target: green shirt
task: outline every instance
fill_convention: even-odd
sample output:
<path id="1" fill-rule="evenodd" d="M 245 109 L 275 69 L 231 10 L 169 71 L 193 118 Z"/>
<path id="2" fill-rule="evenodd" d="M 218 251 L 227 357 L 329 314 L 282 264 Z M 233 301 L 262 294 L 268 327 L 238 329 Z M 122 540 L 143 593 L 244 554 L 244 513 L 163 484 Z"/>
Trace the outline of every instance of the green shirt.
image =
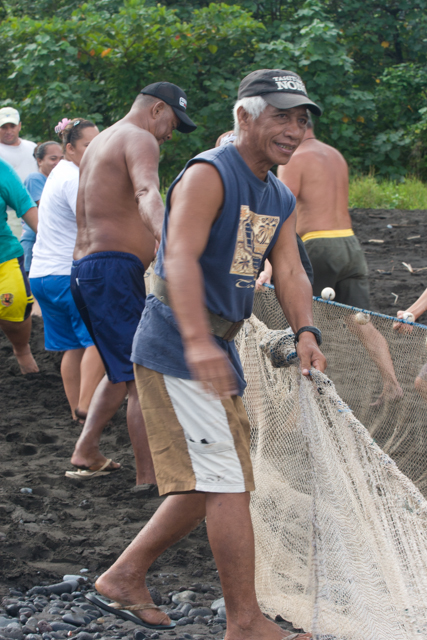
<path id="1" fill-rule="evenodd" d="M 29 209 L 36 206 L 14 169 L 4 160 L 0 159 L 0 263 L 19 257 L 24 253 L 20 243 L 10 228 L 7 221 L 7 206 L 11 207 L 19 218 L 26 214 Z"/>

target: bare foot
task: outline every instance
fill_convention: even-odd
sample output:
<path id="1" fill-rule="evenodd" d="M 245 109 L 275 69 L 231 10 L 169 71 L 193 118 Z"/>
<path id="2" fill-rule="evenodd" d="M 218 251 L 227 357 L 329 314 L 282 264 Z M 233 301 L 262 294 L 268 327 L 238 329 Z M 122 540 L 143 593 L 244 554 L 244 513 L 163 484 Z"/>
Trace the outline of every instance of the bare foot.
<path id="1" fill-rule="evenodd" d="M 78 419 L 84 423 L 87 417 L 87 411 L 83 410 L 78 407 L 73 411 Z"/>
<path id="2" fill-rule="evenodd" d="M 31 352 L 30 346 L 28 345 L 19 351 L 14 348 L 13 351 L 16 358 L 20 367 L 21 373 L 24 375 L 31 373 L 38 373 L 39 369 L 35 360 Z"/>
<path id="3" fill-rule="evenodd" d="M 286 631 L 270 620 L 261 614 L 257 616 L 255 620 L 248 621 L 244 626 L 234 625 L 228 619 L 226 634 L 224 640 L 310 640 L 312 637 L 310 633 L 306 633 L 294 634 Z"/>
<path id="4" fill-rule="evenodd" d="M 122 575 L 118 569 L 111 568 L 99 577 L 94 586 L 100 594 L 114 601 L 127 606 L 145 603 L 154 603 L 144 581 L 141 585 L 141 578 L 138 576 L 134 581 L 127 572 Z M 156 625 L 160 624 L 167 625 L 171 622 L 167 614 L 160 610 L 150 609 L 141 611 L 133 611 L 134 615 L 151 624 Z"/>
<path id="5" fill-rule="evenodd" d="M 376 401 L 370 404 L 370 406 L 379 407 L 386 403 L 391 402 L 397 402 L 402 399 L 404 394 L 402 389 L 398 383 L 396 384 L 384 384 L 383 391 Z"/>

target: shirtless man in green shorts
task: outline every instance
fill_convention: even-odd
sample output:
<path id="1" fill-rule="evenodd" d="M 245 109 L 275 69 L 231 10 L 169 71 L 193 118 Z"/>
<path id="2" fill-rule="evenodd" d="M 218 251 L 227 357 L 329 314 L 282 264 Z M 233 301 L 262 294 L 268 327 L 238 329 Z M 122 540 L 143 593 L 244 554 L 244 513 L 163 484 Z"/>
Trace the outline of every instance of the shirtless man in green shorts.
<path id="1" fill-rule="evenodd" d="M 317 139 L 310 118 L 303 140 L 288 164 L 278 168 L 278 176 L 291 190 L 297 199 L 297 233 L 301 236 L 313 267 L 314 274 L 313 295 L 320 296 L 324 287 L 332 287 L 336 292 L 336 302 L 369 310 L 369 291 L 368 268 L 363 251 L 352 229 L 352 224 L 348 209 L 348 165 L 339 151 Z M 383 380 L 383 392 L 375 404 L 381 405 L 384 400 L 399 399 L 403 393 L 397 380 L 386 340 L 371 323 L 364 325 L 356 324 L 350 315 L 348 327 L 361 341 L 378 368 Z"/>

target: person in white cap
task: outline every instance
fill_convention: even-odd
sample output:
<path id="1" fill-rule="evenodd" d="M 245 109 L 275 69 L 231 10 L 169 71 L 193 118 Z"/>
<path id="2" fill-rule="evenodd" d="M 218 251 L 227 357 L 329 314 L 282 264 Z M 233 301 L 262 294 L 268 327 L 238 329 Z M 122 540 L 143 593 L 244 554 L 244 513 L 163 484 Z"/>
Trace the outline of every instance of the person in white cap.
<path id="1" fill-rule="evenodd" d="M 33 155 L 34 149 L 36 145 L 34 142 L 20 138 L 21 124 L 19 111 L 11 107 L 4 107 L 0 109 L 0 157 L 11 165 L 23 183 L 30 173 L 38 171 L 37 163 Z"/>

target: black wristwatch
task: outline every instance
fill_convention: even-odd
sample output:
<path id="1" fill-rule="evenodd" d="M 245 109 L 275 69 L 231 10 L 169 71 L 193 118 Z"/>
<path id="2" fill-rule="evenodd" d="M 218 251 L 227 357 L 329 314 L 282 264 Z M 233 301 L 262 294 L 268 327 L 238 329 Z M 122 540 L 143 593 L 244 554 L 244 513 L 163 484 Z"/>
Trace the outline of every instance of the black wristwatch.
<path id="1" fill-rule="evenodd" d="M 295 335 L 295 346 L 298 343 L 300 335 L 304 332 L 311 332 L 315 337 L 318 346 L 320 346 L 322 342 L 322 337 L 321 332 L 317 327 L 311 326 L 304 326 L 299 329 Z"/>

